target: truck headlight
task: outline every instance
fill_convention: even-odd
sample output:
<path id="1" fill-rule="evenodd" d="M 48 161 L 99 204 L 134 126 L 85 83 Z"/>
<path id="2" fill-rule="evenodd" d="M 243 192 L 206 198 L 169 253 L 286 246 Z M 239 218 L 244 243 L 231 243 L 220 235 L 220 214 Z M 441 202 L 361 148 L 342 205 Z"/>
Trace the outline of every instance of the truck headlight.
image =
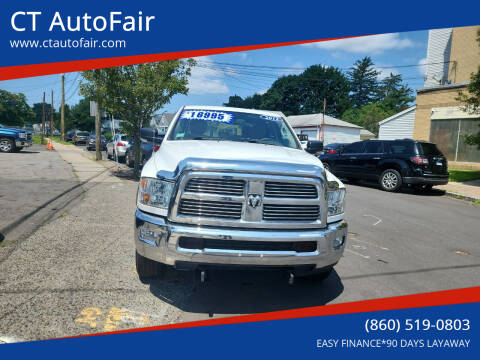
<path id="1" fill-rule="evenodd" d="M 20 133 L 18 134 L 19 138 L 21 138 L 26 139 L 27 135 L 26 133 Z"/>
<path id="2" fill-rule="evenodd" d="M 333 216 L 341 214 L 344 212 L 345 190 L 344 188 L 340 188 L 333 190 L 327 191 L 328 212 L 328 216 Z"/>
<path id="3" fill-rule="evenodd" d="M 145 205 L 159 208 L 168 209 L 169 204 L 172 193 L 174 187 L 174 183 L 152 178 L 147 178 L 145 177 L 140 179 L 138 191 L 138 197 L 137 201 L 141 204 Z"/>

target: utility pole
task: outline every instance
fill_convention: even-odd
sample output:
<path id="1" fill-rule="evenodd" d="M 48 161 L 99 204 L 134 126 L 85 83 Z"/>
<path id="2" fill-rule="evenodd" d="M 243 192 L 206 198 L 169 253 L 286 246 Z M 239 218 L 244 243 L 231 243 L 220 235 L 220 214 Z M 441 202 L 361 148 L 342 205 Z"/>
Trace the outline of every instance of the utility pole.
<path id="1" fill-rule="evenodd" d="M 323 143 L 324 141 L 325 132 L 324 134 L 325 121 L 325 117 L 326 105 L 326 100 L 324 97 L 323 102 L 323 108 L 322 119 L 321 130 L 319 136 L 320 134 L 320 139 Z"/>
<path id="2" fill-rule="evenodd" d="M 65 96 L 65 87 L 64 89 L 65 74 L 62 74 L 61 81 L 62 79 L 62 91 L 61 110 L 61 141 L 65 141 L 65 127 L 64 120 L 65 122 L 64 116 Z"/>
<path id="3" fill-rule="evenodd" d="M 51 100 L 50 117 L 50 138 L 52 139 L 54 135 L 53 121 L 54 113 L 53 115 L 54 110 L 53 95 L 53 89 L 51 92 Z"/>
<path id="4" fill-rule="evenodd" d="M 100 131 L 101 127 L 100 118 L 100 111 L 99 102 L 96 102 L 95 124 L 96 140 L 95 149 L 96 147 L 96 159 L 97 161 L 102 160 L 101 147 L 101 136 Z"/>
<path id="5" fill-rule="evenodd" d="M 46 120 L 46 116 L 45 99 L 45 92 L 43 92 L 43 96 L 42 111 L 42 127 L 41 142 L 42 146 L 44 143 L 45 132 Z"/>

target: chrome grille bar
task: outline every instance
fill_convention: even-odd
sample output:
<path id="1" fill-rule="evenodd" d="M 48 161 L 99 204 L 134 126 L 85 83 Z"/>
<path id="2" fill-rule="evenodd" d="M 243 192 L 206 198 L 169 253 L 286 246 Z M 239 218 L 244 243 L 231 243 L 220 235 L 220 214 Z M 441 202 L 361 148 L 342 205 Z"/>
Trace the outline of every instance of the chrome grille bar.
<path id="1" fill-rule="evenodd" d="M 191 199 L 182 199 L 180 205 L 179 209 L 179 213 L 183 215 L 187 215 L 197 217 L 213 217 L 235 219 L 240 219 L 242 210 L 242 203 L 225 202 L 211 201 L 207 201 Z"/>
<path id="2" fill-rule="evenodd" d="M 241 180 L 226 179 L 204 178 L 194 178 L 189 180 L 185 188 L 185 192 L 204 193 L 239 196 L 243 195 L 245 183 L 245 181 Z"/>
<path id="3" fill-rule="evenodd" d="M 292 183 L 286 182 L 274 182 L 267 181 L 265 184 L 265 197 L 292 198 L 305 198 L 314 199 L 318 197 L 318 194 L 316 186 L 311 184 Z"/>
<path id="4" fill-rule="evenodd" d="M 265 204 L 263 208 L 263 219 L 273 221 L 285 220 L 290 221 L 314 221 L 318 219 L 320 214 L 319 206 L 317 205 L 312 206 L 306 205 L 291 205 L 269 204 Z"/>

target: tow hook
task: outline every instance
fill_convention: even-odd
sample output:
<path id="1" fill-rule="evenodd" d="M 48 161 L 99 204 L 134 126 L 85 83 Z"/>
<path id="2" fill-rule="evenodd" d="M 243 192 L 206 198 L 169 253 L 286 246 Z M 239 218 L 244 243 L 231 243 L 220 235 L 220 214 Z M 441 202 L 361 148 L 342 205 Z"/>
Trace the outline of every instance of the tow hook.
<path id="1" fill-rule="evenodd" d="M 201 270 L 200 277 L 201 283 L 205 283 L 206 281 L 206 276 L 207 278 L 206 274 L 207 275 L 205 270 Z"/>
<path id="2" fill-rule="evenodd" d="M 291 272 L 289 273 L 289 277 L 288 281 L 289 285 L 293 285 L 295 277 L 295 275 Z"/>

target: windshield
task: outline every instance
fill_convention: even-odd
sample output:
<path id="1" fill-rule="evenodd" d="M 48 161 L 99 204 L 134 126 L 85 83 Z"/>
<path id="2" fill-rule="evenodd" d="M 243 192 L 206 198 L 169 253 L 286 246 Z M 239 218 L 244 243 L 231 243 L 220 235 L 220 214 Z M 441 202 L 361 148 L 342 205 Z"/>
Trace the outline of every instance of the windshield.
<path id="1" fill-rule="evenodd" d="M 79 132 L 78 131 L 77 136 L 88 136 L 91 135 L 87 132 Z"/>
<path id="2" fill-rule="evenodd" d="M 299 146 L 291 130 L 281 117 L 240 112 L 236 112 L 212 110 L 201 110 L 187 109 L 182 112 L 177 120 L 173 129 L 169 136 L 169 140 L 217 140 L 258 143 L 271 145 L 288 147 L 298 149 Z"/>

